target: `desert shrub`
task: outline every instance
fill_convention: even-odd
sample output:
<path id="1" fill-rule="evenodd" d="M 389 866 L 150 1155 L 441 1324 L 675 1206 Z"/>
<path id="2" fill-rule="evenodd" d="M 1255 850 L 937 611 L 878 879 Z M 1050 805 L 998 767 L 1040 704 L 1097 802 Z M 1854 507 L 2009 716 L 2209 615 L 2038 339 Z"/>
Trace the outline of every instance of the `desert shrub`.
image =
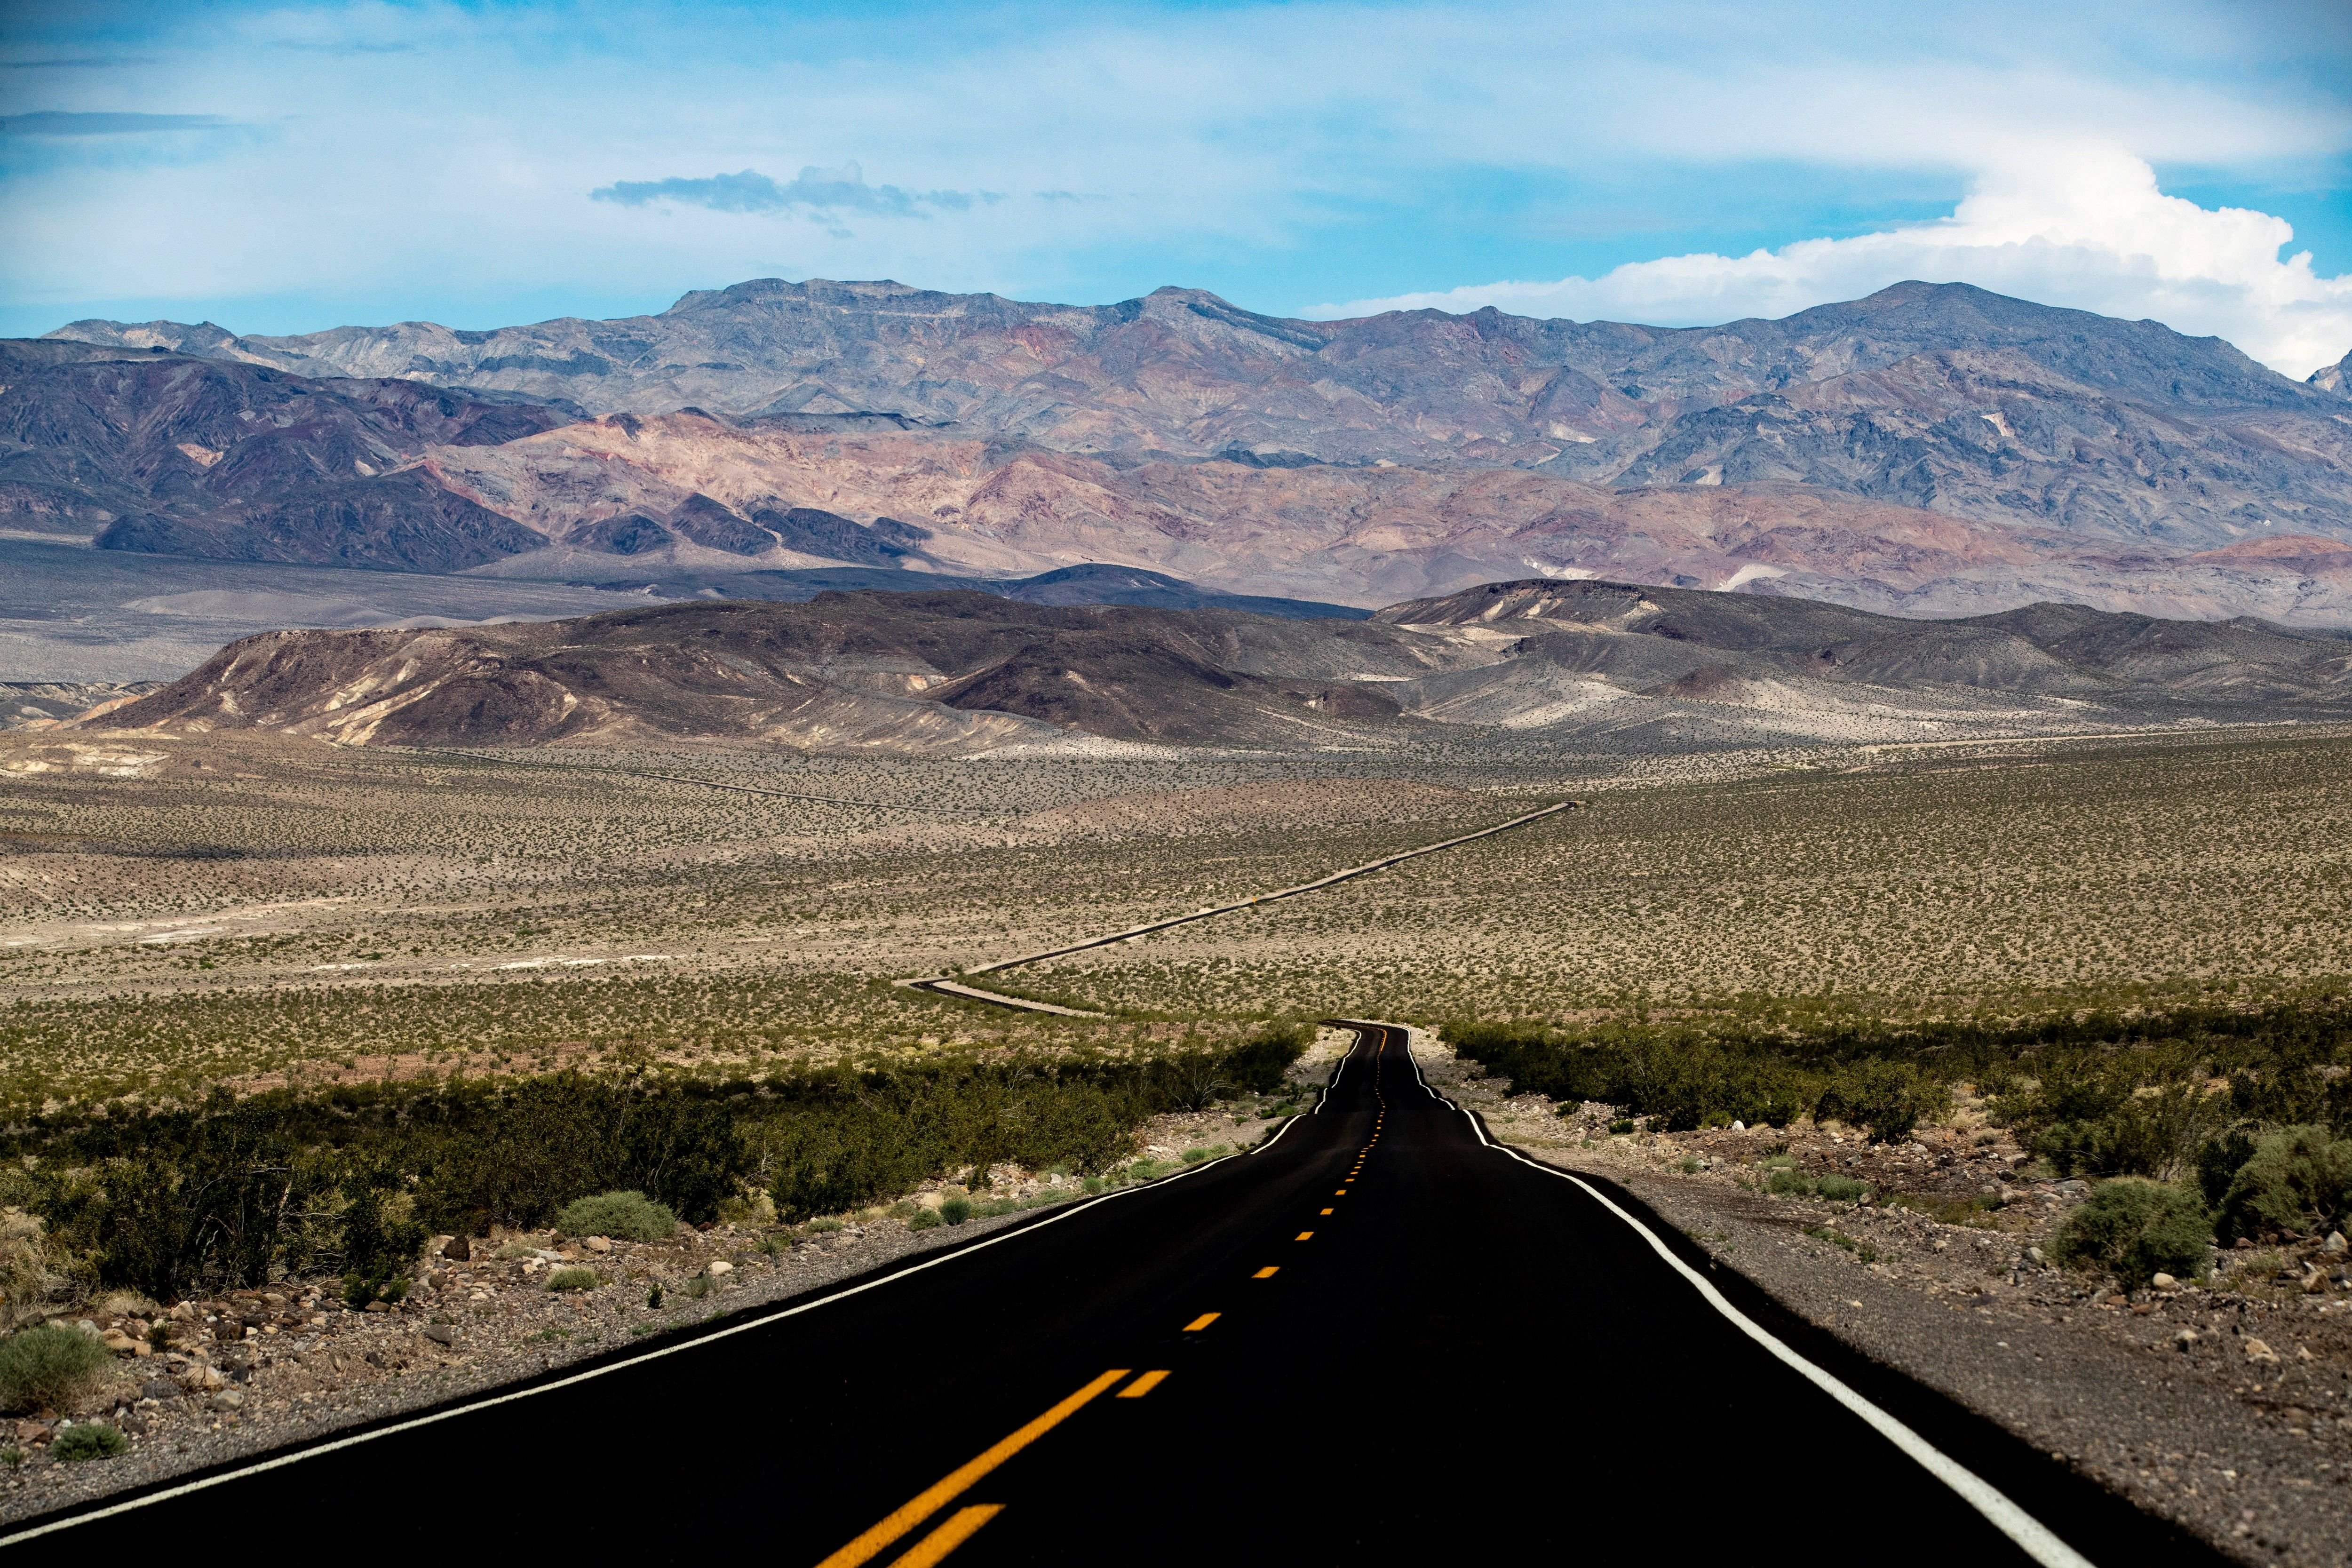
<path id="1" fill-rule="evenodd" d="M 928 1208 L 919 1208 L 906 1222 L 910 1230 L 922 1230 L 938 1227 L 944 1223 L 938 1211 Z"/>
<path id="2" fill-rule="evenodd" d="M 2158 1271 L 2186 1278 L 2202 1273 L 2213 1232 L 2207 1212 L 2196 1196 L 2179 1187 L 2138 1178 L 2118 1178 L 2101 1183 L 2087 1201 L 2063 1222 L 2052 1244 L 2052 1256 L 2063 1265 L 2110 1271 L 2128 1289 L 2144 1288 Z"/>
<path id="3" fill-rule="evenodd" d="M 2325 1127 L 2292 1126 L 2253 1140 L 2252 1152 L 2231 1177 L 2220 1205 L 2219 1229 L 2224 1240 L 2258 1237 L 2265 1232 L 2322 1234 L 2342 1224 L 2352 1210 L 2352 1138 L 2332 1138 Z"/>
<path id="4" fill-rule="evenodd" d="M 1822 1175 L 1814 1184 L 1814 1190 L 1821 1197 L 1839 1202 L 1851 1202 L 1858 1200 L 1869 1191 L 1867 1184 L 1856 1179 L 1834 1173 Z"/>
<path id="5" fill-rule="evenodd" d="M 2042 1053 L 2035 1061 L 2031 1089 L 2011 1087 L 2001 1098 L 2001 1111 L 2022 1145 L 2050 1162 L 2061 1174 L 2143 1175 L 2167 1181 L 2178 1179 L 2192 1166 L 2200 1152 L 2236 1114 L 2229 1096 L 2208 1092 L 2200 1075 L 2191 1074 L 2175 1081 L 2147 1081 L 2149 1077 L 2180 1069 L 2177 1052 L 2160 1058 L 2137 1053 L 2111 1055 L 2077 1050 Z"/>
<path id="6" fill-rule="evenodd" d="M 639 1191 L 616 1191 L 578 1199 L 566 1205 L 557 1216 L 555 1227 L 560 1234 L 572 1237 L 599 1236 L 640 1242 L 661 1240 L 674 1233 L 678 1221 L 667 1206 L 654 1202 Z"/>
<path id="7" fill-rule="evenodd" d="M 569 1267 L 556 1269 L 551 1272 L 546 1283 L 546 1289 L 551 1291 L 568 1291 L 593 1289 L 603 1285 L 602 1278 L 593 1269 L 583 1267 Z"/>
<path id="8" fill-rule="evenodd" d="M 946 1198 L 940 1206 L 939 1212 L 941 1218 L 947 1225 L 957 1226 L 966 1222 L 972 1215 L 973 1206 L 969 1199 L 959 1196 Z"/>
<path id="9" fill-rule="evenodd" d="M 94 1338 L 68 1326 L 51 1324 L 25 1329 L 0 1341 L 0 1405 L 16 1411 L 62 1407 L 94 1384 L 101 1370 L 111 1363 L 111 1353 Z"/>
<path id="10" fill-rule="evenodd" d="M 1833 1119 L 1867 1128 L 1871 1142 L 1895 1142 L 1908 1138 L 1920 1121 L 1941 1114 L 1949 1103 L 1949 1088 L 1907 1063 L 1874 1058 L 1851 1065 L 1833 1077 L 1816 1103 L 1813 1112 L 1817 1120 Z"/>
<path id="11" fill-rule="evenodd" d="M 1224 1053 L 1224 1070 L 1240 1089 L 1261 1095 L 1279 1091 L 1291 1067 L 1304 1055 L 1313 1041 L 1310 1030 L 1296 1024 L 1278 1024 L 1263 1030 L 1247 1042 Z"/>
<path id="12" fill-rule="evenodd" d="M 101 1422 L 85 1422 L 75 1425 L 58 1436 L 49 1446 L 52 1458 L 64 1462 L 75 1462 L 119 1456 L 129 1448 L 128 1439 L 113 1426 Z"/>
<path id="13" fill-rule="evenodd" d="M 1779 1195 L 1811 1195 L 1815 1190 L 1815 1182 L 1794 1169 L 1780 1167 L 1772 1169 L 1767 1182 L 1767 1192 Z"/>
<path id="14" fill-rule="evenodd" d="M 131 1287 L 158 1300 L 176 1300 L 194 1285 L 259 1286 L 276 1261 L 308 1264 L 312 1247 L 302 1223 L 335 1187 L 332 1163 L 288 1136 L 272 1106 L 235 1102 L 222 1090 L 199 1111 L 157 1114 L 134 1124 L 146 1146 L 100 1158 L 75 1173 L 57 1174 L 42 1189 L 36 1205 L 53 1233 L 70 1247 L 92 1255 L 100 1284 Z"/>
<path id="15" fill-rule="evenodd" d="M 341 1216 L 343 1260 L 347 1273 L 358 1275 L 379 1289 L 389 1280 L 406 1275 L 429 1237 L 424 1226 L 409 1216 L 409 1199 L 401 1190 L 401 1177 L 379 1161 L 347 1173 L 342 1184 L 349 1200 Z"/>

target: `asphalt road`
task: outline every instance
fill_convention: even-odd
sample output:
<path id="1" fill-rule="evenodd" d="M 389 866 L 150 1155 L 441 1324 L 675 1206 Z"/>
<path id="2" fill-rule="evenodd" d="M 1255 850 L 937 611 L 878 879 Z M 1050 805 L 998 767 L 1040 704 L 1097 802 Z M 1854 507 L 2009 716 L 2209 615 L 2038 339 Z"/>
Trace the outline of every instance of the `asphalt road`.
<path id="1" fill-rule="evenodd" d="M 845 1288 L 715 1342 L 618 1352 L 604 1375 L 553 1374 L 542 1391 L 181 1491 L 23 1543 L 26 1551 L 345 1549 L 368 1560 L 501 1556 L 672 1562 L 751 1551 L 783 1565 L 984 1563 L 1431 1563 L 1629 1549 L 1660 1561 L 1794 1562 L 1869 1554 L 1915 1563 L 2167 1563 L 2213 1559 L 2181 1536 L 1905 1378 L 1861 1362 L 1707 1262 L 1619 1189 L 1575 1181 L 1487 1143 L 1476 1121 L 1424 1088 L 1397 1030 L 1367 1025 L 1323 1104 L 1261 1150 L 1041 1217 Z"/>

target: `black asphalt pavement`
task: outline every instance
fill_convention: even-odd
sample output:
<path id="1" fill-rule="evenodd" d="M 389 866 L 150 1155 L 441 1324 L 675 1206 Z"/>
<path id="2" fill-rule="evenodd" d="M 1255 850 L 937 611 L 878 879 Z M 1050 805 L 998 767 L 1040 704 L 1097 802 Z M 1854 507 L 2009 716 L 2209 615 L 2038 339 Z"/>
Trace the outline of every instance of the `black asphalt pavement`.
<path id="1" fill-rule="evenodd" d="M 257 1551 L 340 1544 L 366 1560 L 590 1553 L 595 1561 L 688 1562 L 750 1550 L 778 1564 L 1122 1563 L 1458 1562 L 1630 1549 L 1664 1562 L 1811 1562 L 1866 1554 L 1915 1563 L 2213 1561 L 2188 1540 L 1928 1391 L 1789 1318 L 1606 1183 L 1584 1185 L 1487 1143 L 1476 1122 L 1423 1086 L 1399 1030 L 1367 1024 L 1323 1104 L 1260 1150 L 1038 1217 L 952 1251 L 892 1266 L 872 1288 L 717 1342 L 647 1360 L 637 1346 L 609 1373 L 79 1523 L 20 1551 L 174 1552 L 247 1527 Z"/>

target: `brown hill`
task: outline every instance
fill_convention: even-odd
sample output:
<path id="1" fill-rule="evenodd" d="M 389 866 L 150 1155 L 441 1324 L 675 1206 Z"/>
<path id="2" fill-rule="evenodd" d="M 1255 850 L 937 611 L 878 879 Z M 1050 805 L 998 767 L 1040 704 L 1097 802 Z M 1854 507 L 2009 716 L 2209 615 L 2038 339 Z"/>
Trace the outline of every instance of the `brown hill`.
<path id="1" fill-rule="evenodd" d="M 2251 623 L 2185 623 L 2048 605 L 1963 622 L 1907 621 L 1804 601 L 1543 580 L 1519 581 L 1391 607 L 1370 621 L 1281 619 L 1231 611 L 1026 605 L 977 593 L 825 593 L 804 604 L 700 603 L 628 610 L 574 621 L 448 630 L 277 633 L 235 642 L 195 673 L 98 720 L 109 730 L 264 729 L 358 744 L 521 745 L 614 740 L 722 741 L 818 749 L 971 750 L 1085 735 L 1123 741 L 1285 746 L 1397 741 L 1471 728 L 1654 730 L 1685 741 L 1806 737 L 1900 739 L 2250 710 L 2334 711 L 2352 694 L 2352 640 Z"/>

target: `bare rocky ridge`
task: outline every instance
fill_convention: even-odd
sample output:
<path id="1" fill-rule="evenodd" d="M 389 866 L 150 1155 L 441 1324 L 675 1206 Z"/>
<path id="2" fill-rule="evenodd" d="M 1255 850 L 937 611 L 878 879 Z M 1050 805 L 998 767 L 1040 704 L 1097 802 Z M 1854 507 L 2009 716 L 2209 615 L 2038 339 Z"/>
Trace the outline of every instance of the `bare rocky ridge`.
<path id="1" fill-rule="evenodd" d="M 2221 342 L 1949 286 L 1908 284 L 1779 321 L 1682 330 L 1415 311 L 1339 323 L 1276 320 L 1185 289 L 1095 309 L 932 293 L 895 284 L 756 281 L 689 296 L 658 316 L 460 332 L 423 322 L 265 340 L 171 323 L 80 322 L 10 350 L 0 503 L 32 529 L 90 533 L 113 549 L 604 583 L 850 565 L 989 577 L 1108 562 L 1229 590 L 1370 605 L 1530 572 L 1809 595 L 1889 611 L 1957 615 L 2055 599 L 2172 616 L 2352 623 L 2352 415 L 2337 388 L 2281 378 Z M 387 375 L 468 389 L 415 429 L 384 429 Z M 305 412 L 199 431 L 182 409 L 187 385 L 237 405 L 299 398 Z M 100 416 L 52 429 L 59 407 Z"/>
<path id="2" fill-rule="evenodd" d="M 823 594 L 806 604 L 685 604 L 533 626 L 270 634 L 233 644 L 191 675 L 99 721 L 118 731 L 261 729 L 359 744 L 507 745 L 646 739 L 746 740 L 807 750 L 969 751 L 1087 736 L 1115 740 L 1285 747 L 1400 742 L 1439 725 L 1512 730 L 1655 727 L 1685 740 L 1751 741 L 1760 732 L 1875 740 L 2162 722 L 2226 711 L 2336 712 L 2352 687 L 2352 640 L 2251 623 L 2168 622 L 2050 605 L 1962 622 L 1906 621 L 1800 601 L 1535 579 L 1394 606 L 1370 621 L 1280 619 L 1230 611 L 1027 605 L 980 594 Z"/>
<path id="3" fill-rule="evenodd" d="M 1783 319 L 1684 329 L 1417 310 L 1332 323 L 1264 317 L 1201 290 L 1170 288 L 1112 306 L 1075 307 L 936 293 L 898 284 L 762 279 L 689 295 L 658 316 L 457 332 L 428 322 L 250 340 L 167 323 L 75 322 L 54 336 L 261 363 L 309 376 L 400 376 L 540 398 L 599 413 L 889 416 L 1058 450 L 1201 457 L 1233 451 L 1248 461 L 1533 467 L 1605 485 L 1794 482 L 1978 519 L 2216 546 L 2264 524 L 2336 533 L 2352 527 L 2352 434 L 2330 389 L 2278 376 L 2223 342 L 2005 298 L 1965 285 L 1904 284 Z"/>

